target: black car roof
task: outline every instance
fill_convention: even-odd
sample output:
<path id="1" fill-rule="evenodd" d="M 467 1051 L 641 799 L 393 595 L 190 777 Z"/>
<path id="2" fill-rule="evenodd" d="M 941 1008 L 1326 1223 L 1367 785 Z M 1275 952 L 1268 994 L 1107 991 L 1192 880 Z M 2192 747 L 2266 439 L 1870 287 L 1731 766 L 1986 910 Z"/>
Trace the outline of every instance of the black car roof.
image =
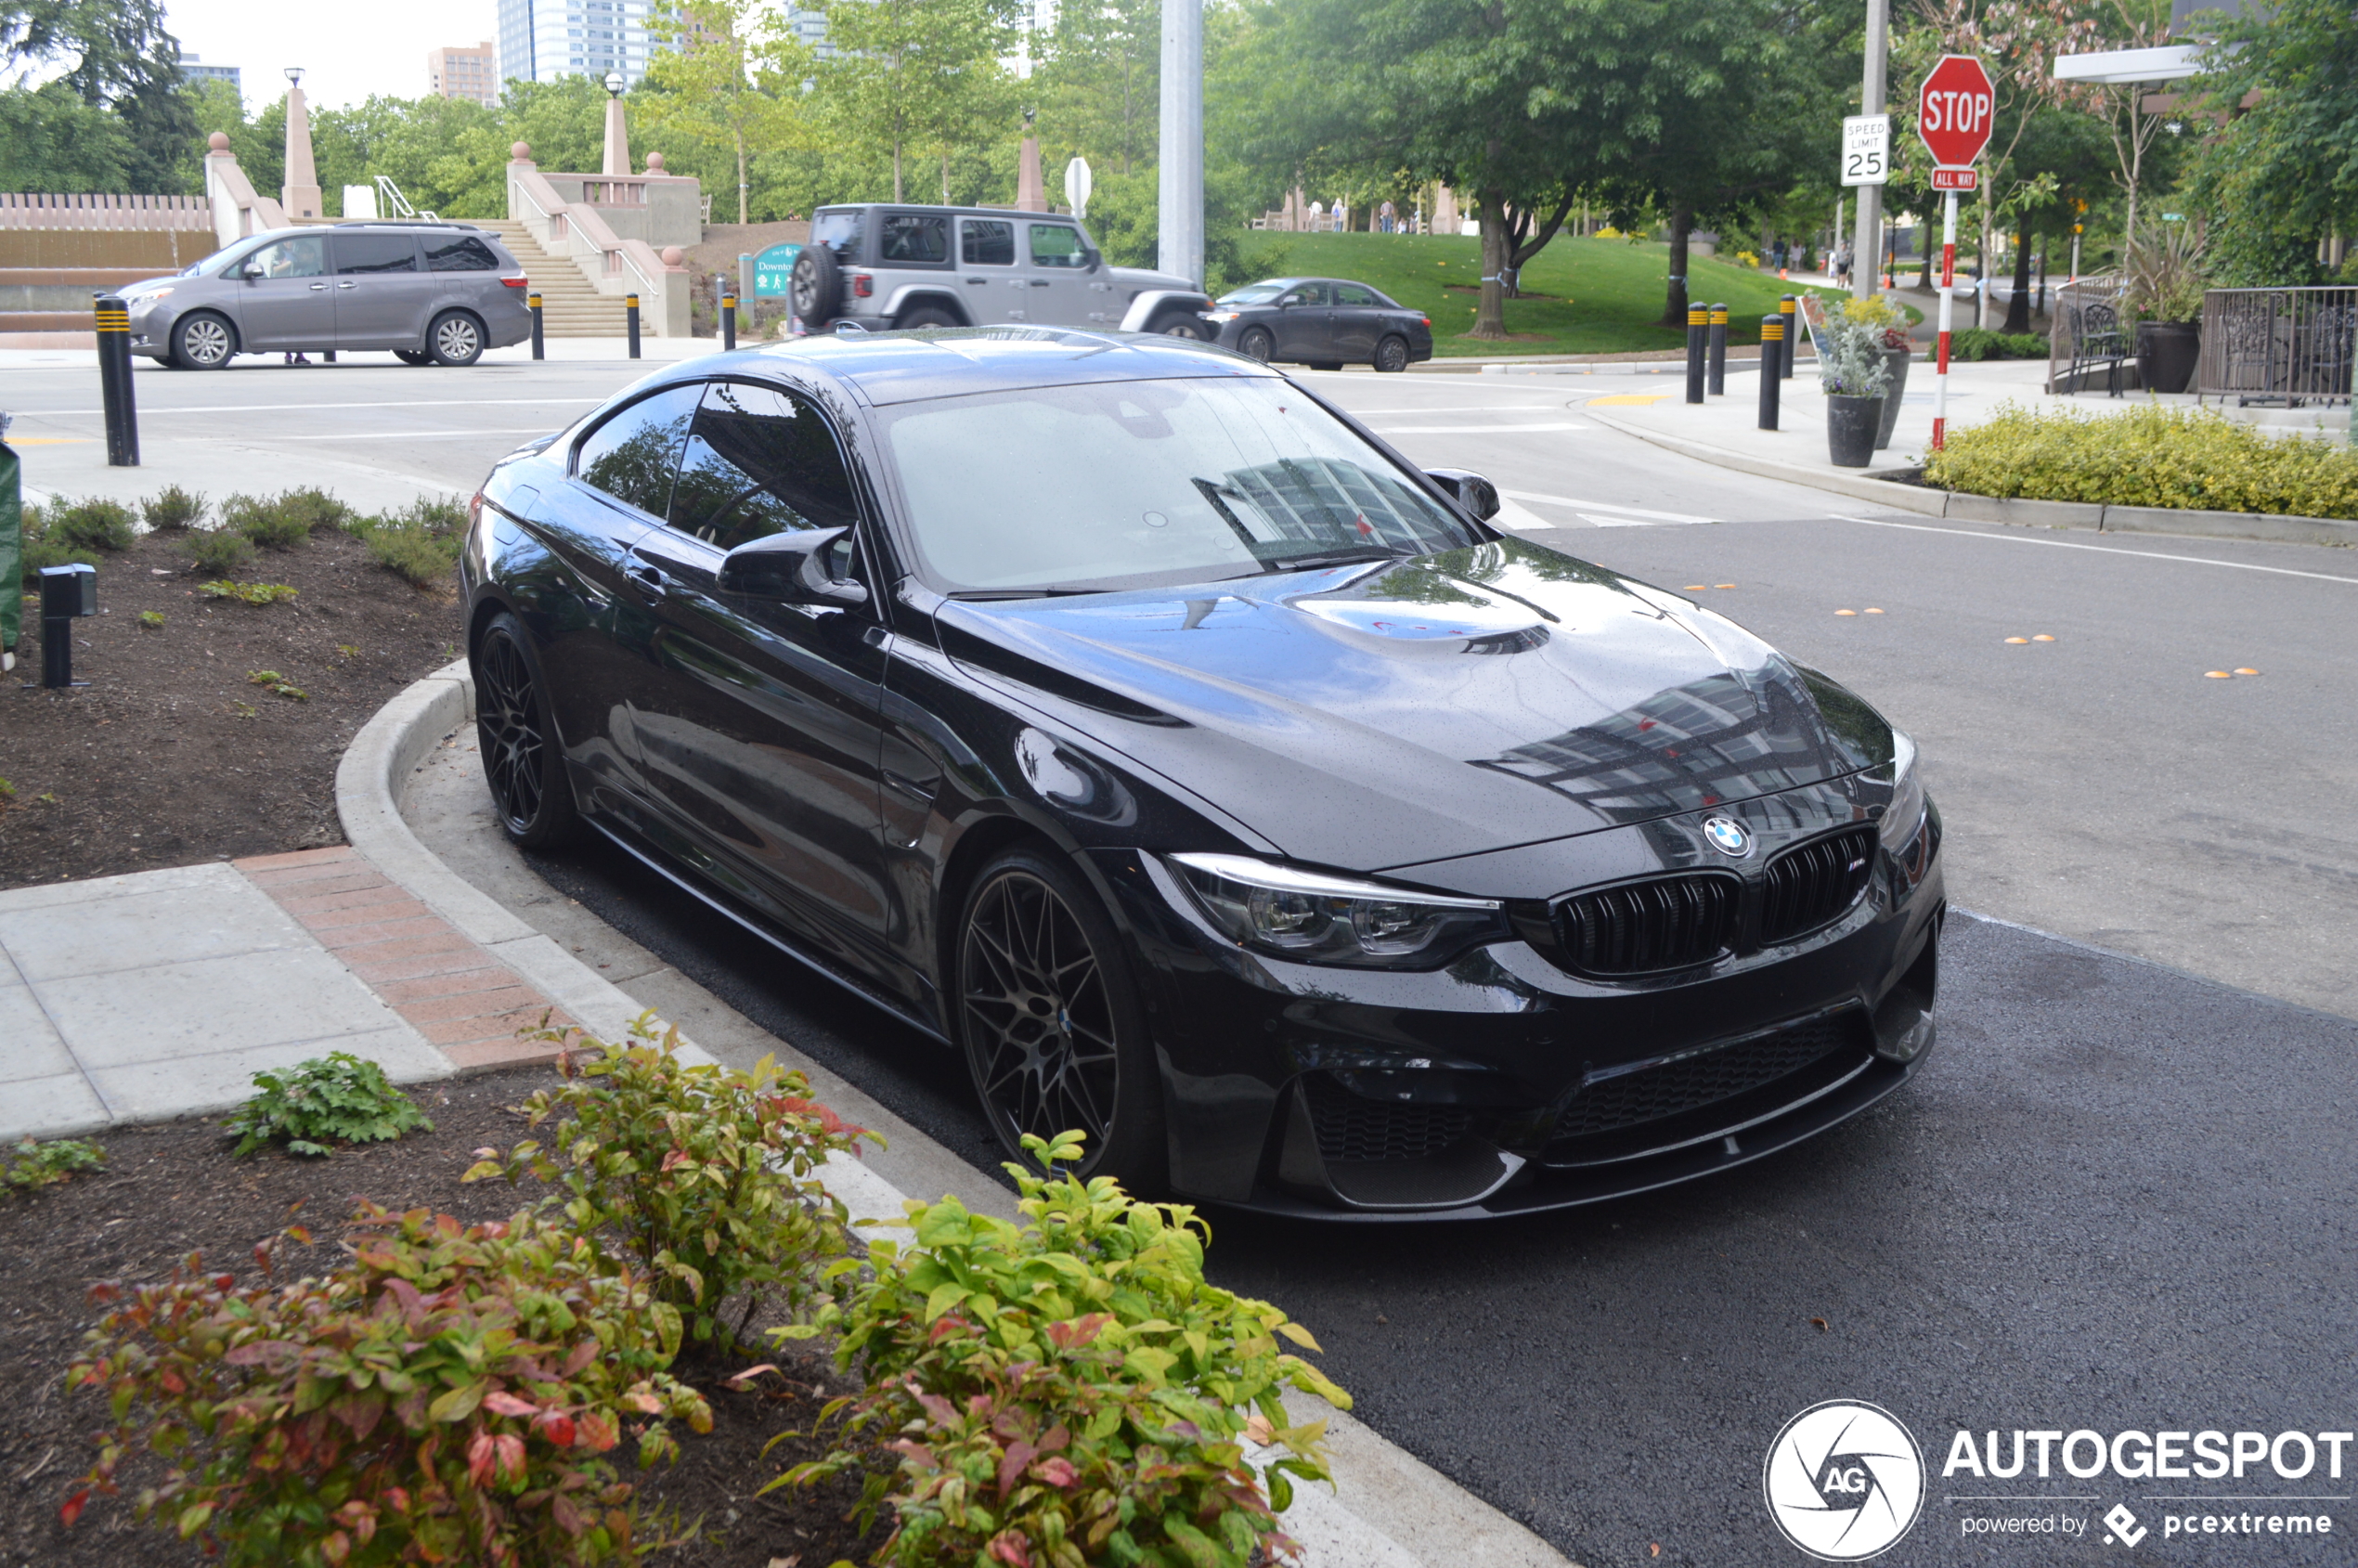
<path id="1" fill-rule="evenodd" d="M 1204 377 L 1276 377 L 1278 373 L 1245 356 L 1200 343 L 1157 334 L 1131 334 L 1025 327 L 984 327 L 901 332 L 820 334 L 767 344 L 750 353 L 689 361 L 680 370 L 706 376 L 729 365 L 747 369 L 747 359 L 786 362 L 849 384 L 872 404 L 887 405 L 988 391 L 1126 381 Z"/>

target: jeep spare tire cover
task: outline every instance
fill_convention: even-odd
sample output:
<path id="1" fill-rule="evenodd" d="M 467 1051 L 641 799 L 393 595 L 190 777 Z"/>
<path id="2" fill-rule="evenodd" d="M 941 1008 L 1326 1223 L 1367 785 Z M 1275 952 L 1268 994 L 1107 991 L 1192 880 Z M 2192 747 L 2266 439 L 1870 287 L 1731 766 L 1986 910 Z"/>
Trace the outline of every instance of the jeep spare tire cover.
<path id="1" fill-rule="evenodd" d="M 790 301 L 795 314 L 806 329 L 822 327 L 840 314 L 841 268 L 831 245 L 810 244 L 801 249 L 790 275 Z"/>

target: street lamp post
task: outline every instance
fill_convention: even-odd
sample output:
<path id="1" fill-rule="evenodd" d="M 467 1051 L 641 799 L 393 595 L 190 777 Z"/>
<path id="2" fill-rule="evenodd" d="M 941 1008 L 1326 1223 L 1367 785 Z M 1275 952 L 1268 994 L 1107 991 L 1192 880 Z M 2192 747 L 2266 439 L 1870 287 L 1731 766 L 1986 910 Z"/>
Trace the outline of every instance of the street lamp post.
<path id="1" fill-rule="evenodd" d="M 1204 283 L 1202 0 L 1161 0 L 1161 83 L 1158 263 L 1160 271 L 1185 277 L 1199 288 Z"/>

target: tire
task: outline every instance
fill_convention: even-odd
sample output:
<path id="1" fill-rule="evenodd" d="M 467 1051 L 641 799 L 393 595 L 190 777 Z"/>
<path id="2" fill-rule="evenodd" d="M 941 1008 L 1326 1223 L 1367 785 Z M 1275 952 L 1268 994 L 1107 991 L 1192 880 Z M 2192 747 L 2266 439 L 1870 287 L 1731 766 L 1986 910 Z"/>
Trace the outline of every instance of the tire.
<path id="1" fill-rule="evenodd" d="M 1409 349 L 1406 341 L 1398 335 L 1388 335 L 1381 339 L 1377 346 L 1373 362 L 1374 370 L 1384 373 L 1398 373 L 1406 370 L 1409 363 Z"/>
<path id="2" fill-rule="evenodd" d="M 424 366 L 434 362 L 434 356 L 422 350 L 400 349 L 394 351 L 396 358 L 403 363 L 411 366 Z"/>
<path id="3" fill-rule="evenodd" d="M 959 327 L 965 325 L 943 308 L 931 305 L 920 305 L 906 312 L 895 324 L 896 330 L 918 330 Z"/>
<path id="4" fill-rule="evenodd" d="M 550 721 L 538 664 L 529 652 L 528 635 L 514 615 L 503 611 L 489 623 L 469 659 L 475 685 L 479 745 L 495 814 L 508 840 L 521 848 L 554 847 L 577 836 L 578 815 L 561 744 Z"/>
<path id="5" fill-rule="evenodd" d="M 1159 317 L 1147 328 L 1149 332 L 1191 341 L 1207 341 L 1211 335 L 1203 322 L 1192 312 L 1172 312 Z"/>
<path id="6" fill-rule="evenodd" d="M 171 338 L 171 361 L 184 369 L 212 370 L 223 369 L 237 351 L 237 333 L 227 319 L 209 312 L 192 312 L 175 325 Z"/>
<path id="7" fill-rule="evenodd" d="M 1275 353 L 1274 336 L 1266 330 L 1262 328 L 1251 328 L 1243 333 L 1238 340 L 1238 350 L 1248 356 L 1264 364 L 1270 362 Z"/>
<path id="8" fill-rule="evenodd" d="M 789 302 L 794 314 L 808 330 L 823 327 L 841 314 L 841 267 L 830 245 L 806 245 L 797 256 L 789 279 Z"/>
<path id="9" fill-rule="evenodd" d="M 469 312 L 448 309 L 434 317 L 428 330 L 426 352 L 434 363 L 451 368 L 461 368 L 473 365 L 480 358 L 484 349 L 484 331 L 480 321 Z"/>
<path id="10" fill-rule="evenodd" d="M 956 1030 L 985 1118 L 1011 1159 L 1028 1163 L 1019 1136 L 1078 1130 L 1086 1134 L 1082 1160 L 1070 1170 L 1077 1176 L 1111 1175 L 1138 1196 L 1159 1196 L 1165 1184 L 1168 1160 L 1156 1058 L 1118 933 L 1081 875 L 1050 850 L 1022 847 L 998 855 L 977 876 L 957 929 Z"/>

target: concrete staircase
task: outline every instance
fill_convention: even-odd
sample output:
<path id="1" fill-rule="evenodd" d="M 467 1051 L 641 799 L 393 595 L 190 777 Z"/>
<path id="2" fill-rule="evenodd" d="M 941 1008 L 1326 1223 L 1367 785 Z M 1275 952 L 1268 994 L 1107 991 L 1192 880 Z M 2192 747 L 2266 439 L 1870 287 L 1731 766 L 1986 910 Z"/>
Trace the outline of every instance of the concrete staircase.
<path id="1" fill-rule="evenodd" d="M 543 296 L 544 333 L 549 338 L 621 338 L 627 334 L 626 309 L 622 296 L 601 294 L 573 260 L 551 255 L 538 242 L 521 221 L 512 219 L 469 220 L 499 235 L 501 241 L 525 267 L 532 289 Z"/>

